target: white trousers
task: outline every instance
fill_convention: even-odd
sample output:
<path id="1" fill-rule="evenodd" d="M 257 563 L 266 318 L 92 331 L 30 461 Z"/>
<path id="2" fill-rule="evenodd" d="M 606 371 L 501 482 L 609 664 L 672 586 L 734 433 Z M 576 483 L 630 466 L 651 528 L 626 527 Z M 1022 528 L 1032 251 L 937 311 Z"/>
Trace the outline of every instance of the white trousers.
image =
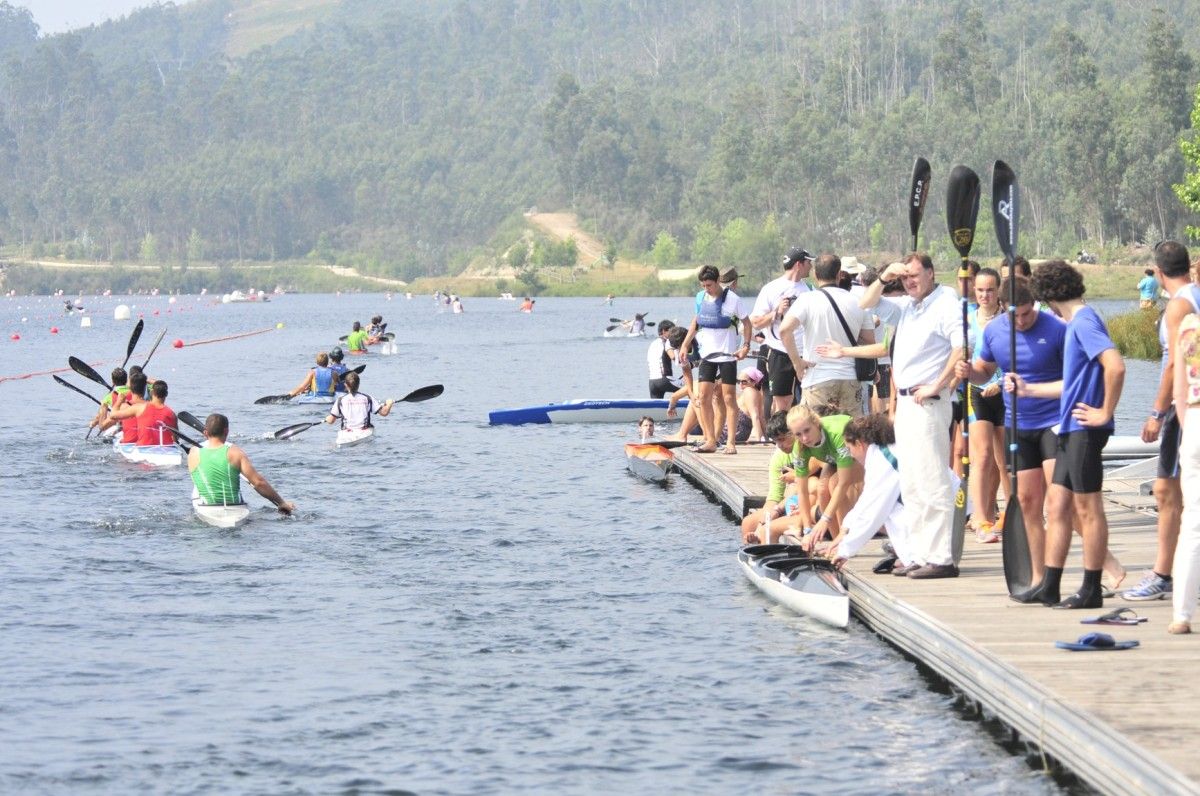
<path id="1" fill-rule="evenodd" d="M 1180 531 L 1172 568 L 1173 584 L 1173 618 L 1178 621 L 1190 621 L 1197 605 L 1197 593 L 1200 588 L 1200 407 L 1194 406 L 1187 409 L 1179 455 L 1180 473 L 1183 507 Z"/>
<path id="2" fill-rule="evenodd" d="M 940 565 L 953 564 L 951 541 L 954 510 L 954 489 L 947 465 L 950 454 L 949 438 L 952 409 L 948 391 L 943 393 L 940 400 L 928 400 L 920 406 L 910 397 L 898 396 L 895 423 L 896 443 L 902 496 L 908 515 L 913 556 L 919 563 Z"/>

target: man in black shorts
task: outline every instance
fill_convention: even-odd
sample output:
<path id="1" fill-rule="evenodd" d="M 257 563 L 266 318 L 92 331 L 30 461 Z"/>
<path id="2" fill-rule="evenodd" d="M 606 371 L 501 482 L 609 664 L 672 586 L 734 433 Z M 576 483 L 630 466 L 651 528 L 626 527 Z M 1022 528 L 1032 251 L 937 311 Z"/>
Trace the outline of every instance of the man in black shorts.
<path id="1" fill-rule="evenodd" d="M 1034 584 L 1042 581 L 1045 544 L 1043 509 L 1045 495 L 1052 478 L 1059 440 L 1053 428 L 1059 421 L 1059 402 L 1057 384 L 1062 380 L 1063 354 L 1066 327 L 1057 317 L 1037 311 L 1027 280 L 1017 282 L 1015 313 L 1002 315 L 984 327 L 974 361 L 956 364 L 956 377 L 969 379 L 973 384 L 984 384 L 999 370 L 1007 374 L 1020 374 L 1008 380 L 1020 384 L 1021 394 L 1017 406 L 1016 464 L 1018 484 L 1017 491 L 1031 556 Z M 1010 428 L 1013 396 L 1006 389 L 1003 393 L 1003 413 L 993 421 Z M 1014 318 L 1017 332 L 1016 365 L 1010 359 L 1010 318 Z M 1008 296 L 1011 288 L 1006 281 L 1001 287 L 1001 295 Z M 1038 390 L 1045 390 L 1046 397 L 1032 397 Z M 1033 601 L 1038 595 L 1020 601 Z"/>
<path id="2" fill-rule="evenodd" d="M 811 289 L 805 280 L 811 268 L 813 256 L 801 247 L 792 247 L 783 260 L 783 275 L 763 286 L 750 313 L 750 321 L 754 328 L 762 331 L 770 351 L 765 365 L 771 401 L 770 413 L 789 409 L 798 396 L 799 380 L 779 335 L 780 324 L 795 298 Z M 797 349 L 803 351 L 802 331 L 798 330 L 796 335 Z"/>

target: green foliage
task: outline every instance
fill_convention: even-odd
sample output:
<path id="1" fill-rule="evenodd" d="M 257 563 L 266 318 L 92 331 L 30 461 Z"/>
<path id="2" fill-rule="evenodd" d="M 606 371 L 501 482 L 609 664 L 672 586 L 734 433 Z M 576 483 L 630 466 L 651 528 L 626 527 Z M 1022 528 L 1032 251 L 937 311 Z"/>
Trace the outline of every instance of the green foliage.
<path id="1" fill-rule="evenodd" d="M 675 267 L 680 261 L 680 248 L 678 242 L 670 233 L 664 231 L 659 233 L 650 254 L 650 259 L 658 269 L 669 269 Z"/>
<path id="2" fill-rule="evenodd" d="M 157 240 L 153 234 L 148 232 L 142 239 L 139 248 L 139 260 L 145 263 L 154 263 L 158 261 L 159 257 L 159 253 Z"/>
<path id="3" fill-rule="evenodd" d="M 1139 310 L 1109 318 L 1106 323 L 1111 337 L 1124 357 L 1147 360 L 1158 360 L 1162 353 L 1158 340 L 1158 321 L 1161 313 L 1155 309 Z"/>
<path id="4" fill-rule="evenodd" d="M 882 249 L 884 245 L 884 228 L 882 222 L 876 222 L 871 228 L 869 232 L 870 245 L 872 253 L 876 253 Z"/>

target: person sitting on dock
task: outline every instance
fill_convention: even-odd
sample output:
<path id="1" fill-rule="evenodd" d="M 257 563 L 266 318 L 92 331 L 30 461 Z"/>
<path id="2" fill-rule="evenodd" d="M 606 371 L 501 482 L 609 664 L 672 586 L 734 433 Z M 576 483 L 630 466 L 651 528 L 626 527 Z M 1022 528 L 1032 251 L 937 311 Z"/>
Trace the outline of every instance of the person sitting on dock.
<path id="1" fill-rule="evenodd" d="M 742 414 L 748 418 L 750 423 L 749 440 L 757 442 L 766 442 L 765 429 L 766 424 L 765 415 L 765 400 L 762 389 L 765 375 L 757 368 L 752 367 L 741 372 L 738 378 L 738 385 L 741 389 L 736 400 L 739 408 L 739 425 L 741 421 Z"/>
<path id="2" fill-rule="evenodd" d="M 227 442 L 229 426 L 228 418 L 224 414 L 214 413 L 207 417 L 204 426 L 205 443 L 191 449 L 188 454 L 188 467 L 194 486 L 206 505 L 232 505 L 242 503 L 239 474 L 245 478 L 263 498 L 268 499 L 282 514 L 291 514 L 295 508 L 293 503 L 284 500 L 265 478 L 254 468 L 248 456 L 238 447 Z"/>
<path id="3" fill-rule="evenodd" d="M 302 382 L 290 391 L 289 395 L 293 397 L 305 393 L 312 395 L 322 394 L 327 395 L 333 395 L 335 391 L 335 379 L 334 370 L 329 367 L 329 355 L 323 352 L 316 354 L 316 366 L 307 373 Z"/>
<path id="4" fill-rule="evenodd" d="M 784 516 L 784 503 L 790 493 L 794 494 L 795 477 L 793 473 L 797 439 L 788 426 L 786 410 L 773 413 L 766 425 L 766 435 L 775 445 L 776 449 L 773 453 L 768 466 L 768 486 L 764 506 L 748 513 L 743 519 L 741 525 L 743 544 L 771 543 L 788 528 L 781 524 L 768 535 L 769 522 Z"/>
<path id="5" fill-rule="evenodd" d="M 387 417 L 393 405 L 393 401 L 389 400 L 381 405 L 370 395 L 359 392 L 360 381 L 358 373 L 350 372 L 345 377 L 347 392 L 337 398 L 324 422 L 330 424 L 340 420 L 342 429 L 352 431 L 360 430 L 371 426 L 371 414 L 377 414 L 381 417 Z"/>
<path id="6" fill-rule="evenodd" d="M 1066 609 L 1093 609 L 1104 605 L 1100 576 L 1108 551 L 1108 528 L 1101 491 L 1103 484 L 1102 450 L 1114 428 L 1113 417 L 1123 387 L 1125 365 L 1100 316 L 1083 302 L 1085 287 L 1080 271 L 1060 259 L 1041 264 L 1032 277 L 1031 287 L 1035 297 L 1049 302 L 1055 314 L 1067 321 L 1059 413 L 1059 426 L 1056 462 L 1045 505 L 1048 523 L 1044 573 L 1041 582 L 1011 598 L 1022 603 L 1040 602 L 1047 606 Z M 1073 514 L 1079 517 L 1083 539 L 1084 582 L 1077 593 L 1060 601 L 1060 583 L 1071 540 Z M 1018 393 L 1047 397 L 1049 388 L 1033 391 L 1016 378 Z"/>
<path id="7" fill-rule="evenodd" d="M 680 379 L 674 375 L 673 358 L 668 352 L 668 340 L 670 331 L 676 326 L 671 320 L 662 320 L 658 325 L 658 335 L 649 345 L 647 352 L 650 398 L 661 399 L 669 393 L 673 393 L 680 388 Z"/>
<path id="8" fill-rule="evenodd" d="M 352 325 L 352 330 L 346 339 L 347 347 L 351 354 L 363 354 L 367 353 L 366 348 L 368 336 L 366 330 L 363 329 L 359 321 L 354 321 Z"/>
<path id="9" fill-rule="evenodd" d="M 138 447 L 171 446 L 175 441 L 174 434 L 169 429 L 177 426 L 176 414 L 164 403 L 168 395 L 168 385 L 164 380 L 157 380 L 151 388 L 151 400 L 147 402 L 135 403 L 124 406 L 110 413 L 110 419 L 117 420 L 137 418 L 138 435 L 137 442 Z M 143 379 L 145 374 L 139 374 Z"/>

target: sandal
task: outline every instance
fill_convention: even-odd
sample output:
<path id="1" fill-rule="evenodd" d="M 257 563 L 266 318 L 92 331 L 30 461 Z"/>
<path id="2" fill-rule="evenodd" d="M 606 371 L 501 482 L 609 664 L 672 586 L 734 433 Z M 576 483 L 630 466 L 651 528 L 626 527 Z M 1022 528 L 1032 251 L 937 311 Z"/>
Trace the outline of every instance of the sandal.
<path id="1" fill-rule="evenodd" d="M 1114 625 L 1130 625 L 1134 626 L 1149 621 L 1147 618 L 1139 617 L 1135 611 L 1128 607 L 1122 607 L 1109 612 L 1097 617 L 1089 618 L 1081 620 L 1081 624 Z"/>
<path id="2" fill-rule="evenodd" d="M 723 454 L 728 455 L 733 455 L 737 454 L 736 448 L 732 447 L 725 447 L 722 451 Z"/>

